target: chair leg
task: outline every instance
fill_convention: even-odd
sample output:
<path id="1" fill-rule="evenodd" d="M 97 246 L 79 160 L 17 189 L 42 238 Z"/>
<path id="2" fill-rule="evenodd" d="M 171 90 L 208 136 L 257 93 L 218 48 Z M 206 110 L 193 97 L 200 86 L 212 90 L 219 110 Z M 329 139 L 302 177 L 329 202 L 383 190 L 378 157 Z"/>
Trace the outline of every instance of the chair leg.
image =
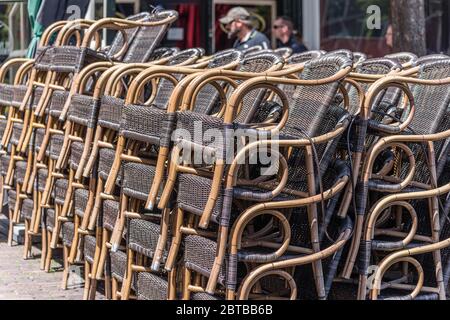
<path id="1" fill-rule="evenodd" d="M 104 272 L 104 268 L 105 266 L 106 260 L 109 250 L 107 246 L 107 242 L 109 241 L 109 232 L 107 229 L 103 229 L 102 243 L 102 247 L 97 267 L 97 271 L 95 276 L 97 280 L 101 280 L 103 276 Z"/>
<path id="2" fill-rule="evenodd" d="M 31 256 L 30 249 L 31 236 L 28 231 L 30 230 L 30 221 L 27 219 L 25 219 L 25 223 L 24 240 L 24 244 L 23 259 L 26 260 Z"/>
<path id="3" fill-rule="evenodd" d="M 69 274 L 70 269 L 70 265 L 68 261 L 69 248 L 65 245 L 63 245 L 63 250 L 64 268 L 63 275 L 62 284 L 61 286 L 63 290 L 67 290 L 68 281 L 70 273 Z"/>
<path id="4" fill-rule="evenodd" d="M 84 277 L 85 279 L 83 296 L 83 300 L 88 300 L 89 296 L 89 292 L 92 288 L 91 287 L 91 267 L 89 262 L 87 261 L 85 261 L 85 273 Z"/>
<path id="5" fill-rule="evenodd" d="M 46 231 L 45 226 L 42 222 L 41 230 L 42 228 L 41 235 L 41 254 L 40 265 L 40 269 L 43 270 L 45 269 L 46 260 L 48 245 L 47 240 L 48 242 L 47 235 L 47 229 Z"/>
<path id="6" fill-rule="evenodd" d="M 95 300 L 96 296 L 97 286 L 97 280 L 91 277 L 89 281 L 90 282 L 86 282 L 85 285 L 89 284 L 87 296 L 86 300 Z M 92 269 L 91 271 L 91 275 L 92 277 Z M 86 286 L 85 289 L 86 291 Z"/>
<path id="7" fill-rule="evenodd" d="M 102 203 L 103 205 L 101 194 L 104 186 L 104 182 L 102 178 L 99 177 L 97 182 L 94 205 L 93 209 L 89 218 L 89 222 L 88 227 L 89 230 L 93 230 L 95 227 L 97 221 L 97 217 L 101 209 Z"/>
<path id="8" fill-rule="evenodd" d="M 105 279 L 104 283 L 105 289 L 105 296 L 107 300 L 111 300 L 112 298 L 112 281 L 110 276 L 105 274 Z"/>
<path id="9" fill-rule="evenodd" d="M 171 271 L 174 267 L 176 259 L 177 256 L 181 245 L 182 236 L 181 232 L 181 228 L 183 220 L 183 216 L 184 216 L 183 210 L 177 208 L 177 212 L 175 228 L 171 246 L 168 255 L 168 259 L 167 257 L 165 268 L 167 271 Z"/>
<path id="10" fill-rule="evenodd" d="M 50 270 L 52 256 L 53 250 L 50 244 L 50 241 L 52 233 L 49 231 L 47 231 L 47 248 L 45 264 L 45 272 L 49 272 Z"/>
<path id="11" fill-rule="evenodd" d="M 75 214 L 74 223 L 74 236 L 72 240 L 72 245 L 70 248 L 69 255 L 68 259 L 69 263 L 73 264 L 75 260 L 76 256 L 78 252 L 78 247 L 79 241 L 80 239 L 78 230 L 80 222 L 80 218 L 76 215 Z"/>
<path id="12" fill-rule="evenodd" d="M 0 175 L 0 203 L 1 213 L 3 210 L 3 205 L 4 189 L 4 179 L 3 175 Z"/>
<path id="13" fill-rule="evenodd" d="M 191 272 L 185 265 L 184 268 L 183 286 L 182 299 L 183 300 L 190 300 L 190 295 L 189 288 L 188 290 L 191 280 Z M 170 278 L 169 279 L 170 281 Z"/>
<path id="14" fill-rule="evenodd" d="M 169 228 L 170 213 L 170 209 L 164 209 L 163 214 L 161 221 L 161 230 L 158 239 L 157 247 L 156 247 L 151 267 L 151 269 L 156 272 L 159 271 L 161 262 L 163 255 L 165 247 L 166 247 Z"/>
<path id="15" fill-rule="evenodd" d="M 131 285 L 133 277 L 133 268 L 132 268 L 134 257 L 134 252 L 130 249 L 128 249 L 127 266 L 127 267 L 123 281 L 121 291 L 121 300 L 129 300 L 130 293 L 131 289 Z"/>
<path id="16" fill-rule="evenodd" d="M 56 248 L 59 240 L 60 232 L 62 223 L 59 219 L 60 215 L 60 207 L 59 205 L 55 205 L 55 217 L 54 226 L 49 239 L 51 248 L 54 249 Z"/>
<path id="17" fill-rule="evenodd" d="M 10 217 L 11 217 L 9 221 L 9 225 L 8 234 L 7 242 L 8 246 L 12 246 L 13 238 L 14 219 L 14 214 L 12 213 L 11 212 Z"/>
<path id="18" fill-rule="evenodd" d="M 114 252 L 117 251 L 119 247 L 122 240 L 123 231 L 125 226 L 126 221 L 125 212 L 127 207 L 128 201 L 128 197 L 123 194 L 122 197 L 120 205 L 120 211 L 117 217 L 115 224 L 114 229 L 111 236 L 110 242 L 112 246 L 111 250 Z"/>
<path id="19" fill-rule="evenodd" d="M 116 280 L 113 276 L 112 279 L 112 300 L 118 300 L 117 291 L 118 293 L 118 285 L 117 278 Z"/>

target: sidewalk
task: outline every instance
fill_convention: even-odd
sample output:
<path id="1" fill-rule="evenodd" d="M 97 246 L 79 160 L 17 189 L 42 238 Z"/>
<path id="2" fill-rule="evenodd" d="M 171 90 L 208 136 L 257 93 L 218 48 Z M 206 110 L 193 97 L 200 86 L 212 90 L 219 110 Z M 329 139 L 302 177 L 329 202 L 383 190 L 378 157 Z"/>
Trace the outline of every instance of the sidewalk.
<path id="1" fill-rule="evenodd" d="M 62 262 L 60 250 L 55 251 L 58 255 L 52 263 L 51 273 L 46 273 L 40 269 L 40 251 L 37 246 L 33 248 L 34 259 L 23 260 L 23 245 L 16 245 L 9 247 L 6 242 L 6 235 L 0 232 L 0 300 L 20 299 L 21 300 L 81 300 L 83 295 L 83 276 L 82 272 L 76 272 L 83 270 L 76 266 L 72 271 L 69 280 L 69 285 L 68 290 L 61 289 L 62 273 Z M 5 216 L 0 214 L 0 222 L 5 223 Z M 98 292 L 97 298 L 103 298 Z"/>

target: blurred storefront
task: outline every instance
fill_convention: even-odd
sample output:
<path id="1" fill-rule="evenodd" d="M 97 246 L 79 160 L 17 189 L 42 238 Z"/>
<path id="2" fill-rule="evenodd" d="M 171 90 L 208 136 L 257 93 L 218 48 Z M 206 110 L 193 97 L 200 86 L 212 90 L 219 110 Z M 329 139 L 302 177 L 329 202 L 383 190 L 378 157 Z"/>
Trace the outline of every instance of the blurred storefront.
<path id="1" fill-rule="evenodd" d="M 172 28 L 164 41 L 165 45 L 183 48 L 192 47 L 202 47 L 211 52 L 230 47 L 232 42 L 217 21 L 222 16 L 232 7 L 238 5 L 244 6 L 254 13 L 256 27 L 276 43 L 271 34 L 271 26 L 276 16 L 283 15 L 290 16 L 308 48 L 331 50 L 342 48 L 365 52 L 372 56 L 381 56 L 389 52 L 390 48 L 386 45 L 385 36 L 389 21 L 391 0 L 91 0 L 86 18 L 95 19 L 111 16 L 124 17 L 143 10 L 147 11 L 158 6 L 169 9 L 176 9 L 180 14 L 180 19 Z M 17 0 L 8 2 L 0 1 L 0 55 L 24 56 L 30 39 L 29 23 L 26 10 L 27 0 Z M 427 21 L 427 39 L 428 51 L 449 53 L 450 31 L 450 0 L 425 0 Z M 381 28 L 371 29 L 367 27 L 368 8 L 376 4 L 381 10 Z"/>
<path id="2" fill-rule="evenodd" d="M 283 0 L 279 1 L 269 0 L 143 0 L 142 5 L 158 5 L 173 9 L 178 9 L 182 13 L 182 18 L 175 31 L 170 36 L 168 42 L 185 48 L 188 44 L 205 47 L 212 51 L 230 47 L 231 43 L 216 20 L 222 16 L 233 6 L 240 5 L 248 8 L 255 14 L 257 27 L 271 38 L 271 25 L 275 17 L 279 15 L 286 15 L 292 17 L 297 28 L 303 35 L 303 40 L 309 48 L 330 50 L 345 48 L 355 51 L 362 51 L 367 53 L 371 56 L 381 56 L 390 52 L 390 48 L 386 44 L 385 35 L 389 24 L 390 8 L 390 0 Z M 429 52 L 449 52 L 450 26 L 450 19 L 449 14 L 450 0 L 425 0 L 427 21 L 427 42 Z M 381 28 L 372 29 L 368 27 L 367 20 L 370 15 L 368 8 L 374 5 L 380 8 Z"/>

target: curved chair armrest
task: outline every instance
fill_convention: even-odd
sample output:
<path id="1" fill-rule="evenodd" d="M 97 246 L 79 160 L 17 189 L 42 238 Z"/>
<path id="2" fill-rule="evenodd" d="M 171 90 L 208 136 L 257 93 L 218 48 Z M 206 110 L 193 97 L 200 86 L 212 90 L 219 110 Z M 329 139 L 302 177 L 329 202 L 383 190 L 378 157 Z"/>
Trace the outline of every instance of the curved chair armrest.
<path id="1" fill-rule="evenodd" d="M 0 82 L 4 83 L 3 82 L 5 81 L 6 75 L 10 70 L 10 69 L 15 67 L 18 66 L 24 65 L 25 63 L 29 63 L 34 61 L 33 59 L 23 58 L 16 58 L 8 60 L 3 64 L 1 65 L 0 70 Z"/>
<path id="2" fill-rule="evenodd" d="M 140 27 L 147 27 L 158 26 L 173 23 L 177 19 L 177 15 L 172 15 L 162 20 L 153 22 L 138 21 L 134 21 L 122 19 L 114 18 L 105 18 L 95 22 L 87 31 L 82 44 L 83 47 L 88 47 L 93 37 L 99 30 L 103 29 L 120 30 L 133 28 Z"/>
<path id="3" fill-rule="evenodd" d="M 450 130 L 448 130 L 443 132 L 434 134 L 424 135 L 400 135 L 385 137 L 380 139 L 371 149 L 368 153 L 368 157 L 364 164 L 362 174 L 363 181 L 365 186 L 363 187 L 368 187 L 368 183 L 372 174 L 373 168 L 377 157 L 384 149 L 388 148 L 393 145 L 395 145 L 404 148 L 404 152 L 410 153 L 409 157 L 413 166 L 415 162 L 414 159 L 414 155 L 404 143 L 426 143 L 433 142 L 446 139 L 450 136 Z M 411 179 L 414 172 L 411 168 L 410 173 L 405 181 Z"/>
<path id="4" fill-rule="evenodd" d="M 239 151 L 232 161 L 230 166 L 228 172 L 226 180 L 226 188 L 229 189 L 233 188 L 237 182 L 237 176 L 239 169 L 241 163 L 245 163 L 245 159 L 248 154 L 262 147 L 265 148 L 269 148 L 273 146 L 280 147 L 294 147 L 298 148 L 321 144 L 327 143 L 332 140 L 340 136 L 346 130 L 346 126 L 341 126 L 332 132 L 316 137 L 311 138 L 311 140 L 306 139 L 280 140 L 261 140 L 251 143 L 247 145 Z"/>
<path id="5" fill-rule="evenodd" d="M 443 85 L 450 85 L 450 77 L 436 80 L 427 80 L 414 78 L 410 77 L 406 77 L 402 75 L 389 75 L 378 80 L 369 88 L 367 92 L 363 110 L 367 116 L 366 120 L 370 118 L 371 106 L 376 98 L 379 92 L 387 88 L 392 87 L 396 87 L 404 91 L 410 101 L 411 105 L 410 108 L 412 109 L 406 121 L 399 125 L 401 131 L 405 129 L 409 124 L 412 120 L 414 116 L 414 99 L 412 93 L 407 84 L 418 85 L 438 86 Z"/>
<path id="6" fill-rule="evenodd" d="M 350 238 L 352 233 L 352 226 L 348 219 L 347 219 L 341 230 L 341 232 L 336 242 L 325 249 L 315 253 L 302 256 L 296 258 L 273 262 L 262 265 L 254 269 L 247 275 L 242 284 L 240 289 L 238 299 L 247 299 L 251 289 L 256 282 L 266 274 L 277 270 L 309 264 L 310 264 L 318 260 L 322 260 L 333 255 L 344 247 L 344 246 Z M 230 257 L 230 262 L 234 260 Z M 296 297 L 290 297 L 294 299 Z"/>
<path id="7" fill-rule="evenodd" d="M 383 259 L 378 268 L 375 274 L 373 288 L 371 292 L 372 299 L 376 299 L 379 293 L 381 286 L 381 282 L 384 274 L 395 261 L 402 261 L 406 258 L 424 254 L 447 248 L 450 246 L 450 237 L 442 241 L 399 251 L 392 254 Z M 385 198 L 384 201 L 378 203 L 372 212 L 377 212 L 387 203 L 420 199 L 426 199 L 447 194 L 450 190 L 450 183 L 442 187 L 421 192 L 415 192 L 392 195 Z"/>

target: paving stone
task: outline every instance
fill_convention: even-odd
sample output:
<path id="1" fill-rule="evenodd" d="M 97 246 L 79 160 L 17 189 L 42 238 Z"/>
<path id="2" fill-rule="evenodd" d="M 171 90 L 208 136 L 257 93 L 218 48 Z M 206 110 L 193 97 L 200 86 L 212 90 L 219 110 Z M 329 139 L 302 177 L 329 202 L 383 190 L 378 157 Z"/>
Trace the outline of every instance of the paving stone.
<path id="1" fill-rule="evenodd" d="M 68 290 L 61 289 L 63 263 L 61 257 L 61 250 L 55 250 L 55 256 L 56 260 L 52 261 L 51 272 L 47 273 L 40 269 L 40 245 L 33 246 L 33 258 L 26 260 L 23 259 L 23 246 L 17 245 L 10 247 L 6 244 L 7 239 L 5 233 L 0 232 L 0 300 L 81 300 L 83 295 L 84 280 L 82 272 L 83 269 L 76 265 L 71 268 L 69 280 Z M 0 214 L 0 222 L 3 226 L 7 221 L 6 217 Z M 97 293 L 97 299 L 105 299 L 101 293 Z"/>

